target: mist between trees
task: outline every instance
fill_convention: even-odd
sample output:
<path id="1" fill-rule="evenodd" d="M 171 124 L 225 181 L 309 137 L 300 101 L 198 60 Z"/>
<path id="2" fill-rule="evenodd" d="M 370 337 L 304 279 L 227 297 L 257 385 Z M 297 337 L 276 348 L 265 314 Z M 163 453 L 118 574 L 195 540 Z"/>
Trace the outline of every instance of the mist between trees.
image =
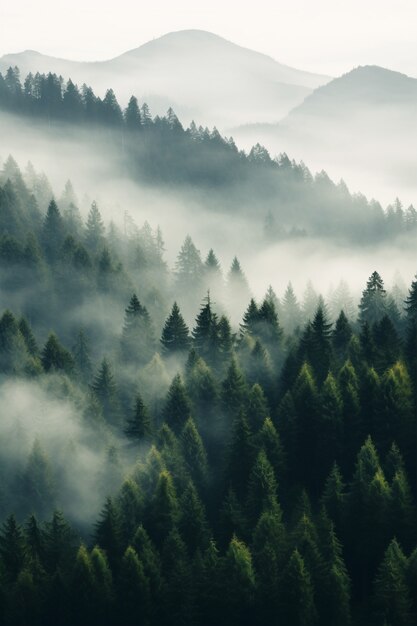
<path id="1" fill-rule="evenodd" d="M 345 281 L 325 299 L 309 284 L 300 299 L 290 283 L 278 296 L 272 288 L 257 302 L 236 256 L 225 278 L 213 249 L 204 258 L 186 232 L 173 269 L 168 268 L 162 231 L 146 223 L 140 228 L 127 216 L 123 230 L 104 222 L 95 202 L 84 221 L 71 184 L 57 202 L 46 179 L 30 167 L 23 175 L 11 157 L 4 165 L 0 195 L 0 294 L 3 307 L 0 320 L 0 442 L 0 466 L 2 472 L 0 554 L 1 621 L 6 624 L 286 624 L 416 624 L 416 469 L 417 281 L 386 290 L 382 276 L 375 270 L 364 285 L 359 303 L 354 300 Z"/>
<path id="2" fill-rule="evenodd" d="M 347 242 L 353 246 L 393 240 L 400 237 L 411 243 L 417 229 L 417 213 L 412 205 L 405 209 L 398 198 L 384 210 L 377 200 L 368 201 L 362 194 L 351 194 L 344 182 L 334 184 L 323 170 L 314 177 L 303 162 L 297 163 L 284 153 L 273 159 L 265 147 L 257 144 L 247 153 L 237 147 L 232 138 L 223 138 L 217 130 L 199 127 L 194 122 L 185 130 L 171 107 L 165 117 L 157 116 L 153 118 L 145 102 L 141 106 L 133 95 L 123 112 L 111 88 L 101 100 L 86 84 L 79 88 L 70 80 L 65 84 L 62 78 L 54 74 L 28 74 L 22 85 L 18 68 L 9 68 L 4 77 L 0 73 L 0 110 L 7 114 L 5 125 L 15 126 L 14 134 L 18 136 L 20 123 L 30 123 L 30 134 L 36 134 L 53 142 L 59 155 L 64 143 L 76 140 L 76 155 L 87 146 L 95 152 L 97 158 L 107 160 L 112 177 L 121 177 L 141 184 L 169 190 L 195 199 L 200 206 L 213 212 L 249 218 L 263 226 L 268 242 L 317 236 Z"/>

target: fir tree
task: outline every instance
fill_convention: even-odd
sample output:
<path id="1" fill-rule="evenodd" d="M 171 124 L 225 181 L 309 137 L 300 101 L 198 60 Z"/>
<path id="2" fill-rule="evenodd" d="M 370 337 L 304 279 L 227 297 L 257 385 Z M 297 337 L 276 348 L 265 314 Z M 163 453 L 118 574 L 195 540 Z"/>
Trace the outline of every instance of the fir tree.
<path id="1" fill-rule="evenodd" d="M 180 375 L 178 373 L 174 378 L 169 389 L 164 410 L 165 419 L 168 425 L 173 429 L 175 433 L 179 433 L 190 416 L 191 410 L 190 401 Z"/>
<path id="2" fill-rule="evenodd" d="M 175 301 L 170 315 L 166 321 L 163 329 L 161 341 L 164 350 L 166 354 L 172 354 L 186 352 L 189 348 L 190 343 L 189 330 L 181 314 L 178 306 Z"/>
<path id="3" fill-rule="evenodd" d="M 128 437 L 136 442 L 141 442 L 152 435 L 152 428 L 151 419 L 147 408 L 144 403 L 139 392 L 136 396 L 134 407 L 132 414 L 127 423 L 125 431 Z"/>

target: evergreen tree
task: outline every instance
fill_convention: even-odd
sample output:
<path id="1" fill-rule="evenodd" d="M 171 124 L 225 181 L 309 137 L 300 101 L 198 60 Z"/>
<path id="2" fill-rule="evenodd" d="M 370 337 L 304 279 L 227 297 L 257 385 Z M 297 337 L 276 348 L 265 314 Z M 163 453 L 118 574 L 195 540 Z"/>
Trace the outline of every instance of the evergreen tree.
<path id="1" fill-rule="evenodd" d="M 175 267 L 175 271 L 177 278 L 178 284 L 181 288 L 192 289 L 197 286 L 203 274 L 203 263 L 201 259 L 200 251 L 196 248 L 190 236 L 187 235 L 178 255 Z"/>
<path id="2" fill-rule="evenodd" d="M 181 434 L 181 445 L 182 453 L 188 472 L 194 483 L 200 491 L 206 487 L 208 479 L 208 469 L 207 456 L 203 442 L 192 418 L 189 418 L 186 423 Z"/>
<path id="3" fill-rule="evenodd" d="M 166 354 L 176 354 L 187 351 L 190 345 L 189 330 L 181 314 L 178 306 L 175 301 L 170 315 L 165 323 L 162 333 L 161 343 Z"/>
<path id="4" fill-rule="evenodd" d="M 375 270 L 367 281 L 366 289 L 363 291 L 361 300 L 359 306 L 359 322 L 362 326 L 366 322 L 371 325 L 380 320 L 384 315 L 386 308 L 386 293 L 383 281 L 379 274 Z"/>
<path id="5" fill-rule="evenodd" d="M 179 374 L 177 374 L 174 378 L 169 389 L 164 410 L 165 419 L 168 425 L 173 429 L 175 433 L 179 433 L 190 416 L 191 410 L 191 405 L 185 387 Z"/>
<path id="6" fill-rule="evenodd" d="M 295 295 L 291 282 L 288 285 L 282 301 L 282 323 L 285 330 L 289 334 L 294 332 L 297 328 L 301 326 L 302 321 L 301 314 L 301 308 Z"/>
<path id="7" fill-rule="evenodd" d="M 121 564 L 119 582 L 119 618 L 128 626 L 141 626 L 148 623 L 150 611 L 150 594 L 149 581 L 145 574 L 143 565 L 135 551 L 130 545 L 125 552 Z"/>
<path id="8" fill-rule="evenodd" d="M 152 537 L 159 546 L 178 522 L 179 514 L 179 506 L 174 485 L 170 473 L 166 471 L 162 471 L 159 477 L 158 483 L 152 500 L 149 515 L 149 525 L 148 527 Z"/>
<path id="9" fill-rule="evenodd" d="M 48 458 L 42 448 L 40 444 L 39 440 L 35 440 L 22 477 L 21 488 L 21 496 L 24 503 L 24 507 L 35 513 L 40 519 L 45 519 L 54 506 L 56 496 L 56 492 L 51 469 Z"/>
<path id="10" fill-rule="evenodd" d="M 268 512 L 277 513 L 279 509 L 277 498 L 277 484 L 273 469 L 264 451 L 260 450 L 250 473 L 248 484 L 247 505 L 247 511 L 248 519 L 254 527 L 263 512 Z"/>
<path id="11" fill-rule="evenodd" d="M 61 214 L 55 201 L 51 199 L 43 225 L 42 238 L 43 245 L 47 259 L 52 262 L 57 260 L 59 251 L 64 239 L 64 226 Z"/>
<path id="12" fill-rule="evenodd" d="M 91 379 L 93 370 L 90 354 L 90 351 L 88 339 L 83 329 L 78 332 L 76 343 L 72 351 L 74 356 L 75 366 L 79 376 L 84 383 L 88 383 Z"/>
<path id="13" fill-rule="evenodd" d="M 3 524 L 0 534 L 0 555 L 4 569 L 4 574 L 6 582 L 10 583 L 14 583 L 24 565 L 25 552 L 23 532 L 16 520 L 14 515 L 10 515 Z"/>
<path id="14" fill-rule="evenodd" d="M 225 623 L 230 625 L 239 624 L 251 624 L 253 617 L 253 608 L 255 589 L 255 577 L 252 562 L 252 557 L 249 549 L 241 540 L 240 542 L 235 535 L 230 542 L 223 564 L 223 581 L 225 596 Z"/>
<path id="15" fill-rule="evenodd" d="M 406 580 L 406 559 L 396 539 L 393 539 L 389 545 L 385 553 L 384 558 L 378 570 L 375 582 L 375 602 L 379 618 L 387 623 L 399 626 L 405 626 L 410 624 L 410 613 L 411 603 Z"/>
<path id="16" fill-rule="evenodd" d="M 315 623 L 317 615 L 314 600 L 314 592 L 309 571 L 306 567 L 300 553 L 295 549 L 292 554 L 285 571 L 281 594 L 281 616 L 282 622 L 289 626 L 308 626 Z"/>
<path id="17" fill-rule="evenodd" d="M 99 519 L 95 526 L 95 542 L 105 551 L 111 567 L 113 569 L 117 568 L 121 554 L 121 532 L 119 512 L 112 499 L 107 497 Z"/>
<path id="18" fill-rule="evenodd" d="M 92 391 L 100 404 L 105 418 L 110 424 L 118 425 L 120 418 L 116 384 L 108 360 L 104 358 L 96 375 L 91 386 Z"/>
<path id="19" fill-rule="evenodd" d="M 126 129 L 131 133 L 138 133 L 141 129 L 141 123 L 142 123 L 140 110 L 139 109 L 137 98 L 133 96 L 131 96 L 124 114 Z"/>
<path id="20" fill-rule="evenodd" d="M 103 242 L 105 233 L 105 228 L 96 202 L 93 202 L 87 218 L 85 240 L 87 247 L 95 253 L 99 248 Z"/>
<path id="21" fill-rule="evenodd" d="M 190 555 L 193 555 L 197 549 L 203 551 L 207 548 L 210 537 L 206 515 L 203 504 L 199 497 L 196 489 L 191 481 L 190 481 L 183 494 L 180 500 L 180 508 L 181 512 L 179 520 L 179 530 L 188 548 Z"/>
<path id="22" fill-rule="evenodd" d="M 139 301 L 134 293 L 125 312 L 125 317 L 121 342 L 121 350 L 123 359 L 128 363 L 137 363 L 144 364 L 150 361 L 155 351 L 155 336 L 153 324 L 150 316 L 146 308 Z"/>
<path id="23" fill-rule="evenodd" d="M 69 375 L 73 373 L 75 365 L 71 353 L 62 346 L 54 333 L 50 333 L 47 341 L 43 349 L 41 359 L 43 368 L 46 372 L 55 371 L 61 371 Z"/>
<path id="24" fill-rule="evenodd" d="M 150 416 L 148 410 L 143 401 L 139 393 L 138 393 L 135 400 L 134 409 L 131 416 L 128 421 L 125 432 L 129 438 L 137 442 L 141 442 L 151 436 L 152 432 L 152 425 Z"/>

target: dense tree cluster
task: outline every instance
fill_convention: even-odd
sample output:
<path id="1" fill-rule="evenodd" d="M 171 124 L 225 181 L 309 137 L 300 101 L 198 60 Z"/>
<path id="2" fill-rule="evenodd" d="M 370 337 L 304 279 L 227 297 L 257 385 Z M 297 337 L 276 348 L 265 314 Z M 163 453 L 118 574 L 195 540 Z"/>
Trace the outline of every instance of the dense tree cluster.
<path id="1" fill-rule="evenodd" d="M 102 511 L 94 526 L 66 515 L 68 493 L 64 493 L 61 472 L 44 449 L 42 439 L 34 440 L 25 466 L 14 470 L 7 455 L 0 458 L 2 472 L 0 552 L 0 624 L 223 625 L 282 624 L 286 626 L 369 624 L 399 626 L 417 624 L 416 448 L 417 444 L 417 278 L 404 293 L 400 287 L 388 293 L 380 275 L 374 271 L 365 287 L 357 310 L 344 282 L 324 301 L 310 283 L 300 303 L 290 283 L 280 300 L 270 287 L 262 302 L 253 299 L 240 262 L 235 258 L 225 281 L 213 249 L 204 261 L 190 237 L 186 237 L 173 272 L 167 270 L 161 231 L 130 223 L 123 235 L 114 225 L 106 228 L 96 203 L 83 223 L 70 183 L 59 201 L 50 200 L 46 211 L 36 202 L 48 194 L 46 182 L 31 170 L 23 174 L 11 158 L 5 165 L 0 193 L 0 290 L 7 308 L 0 316 L 0 371 L 5 381 L 29 381 L 76 408 L 90 451 L 106 451 L 106 474 L 97 478 L 97 488 L 103 495 Z M 242 302 L 241 325 L 232 325 L 227 314 L 228 304 Z M 68 449 L 69 467 L 76 451 Z"/>
<path id="2" fill-rule="evenodd" d="M 273 240 L 315 235 L 348 239 L 355 244 L 406 235 L 417 230 L 417 210 L 411 205 L 405 210 L 398 199 L 385 210 L 376 200 L 369 201 L 361 194 L 350 194 L 344 182 L 334 184 L 323 170 L 314 177 L 303 162 L 297 163 L 284 153 L 273 159 L 264 146 L 257 144 L 247 153 L 238 149 L 232 138 L 223 138 L 215 127 L 213 131 L 193 123 L 185 130 L 171 107 L 165 116 L 152 116 L 146 103 L 139 105 L 137 98 L 132 95 L 126 108 L 122 109 L 113 90 L 109 89 L 102 99 L 85 84 L 80 88 L 70 80 L 66 82 L 54 73 L 30 75 L 21 82 L 19 69 L 10 67 L 4 75 L 0 74 L 0 110 L 29 119 L 31 127 L 59 139 L 73 138 L 74 129 L 83 129 L 79 141 L 100 142 L 99 153 L 108 153 L 123 173 L 138 181 L 182 189 L 191 187 L 201 192 L 201 201 L 211 209 L 254 216 L 263 216 L 265 236 Z"/>

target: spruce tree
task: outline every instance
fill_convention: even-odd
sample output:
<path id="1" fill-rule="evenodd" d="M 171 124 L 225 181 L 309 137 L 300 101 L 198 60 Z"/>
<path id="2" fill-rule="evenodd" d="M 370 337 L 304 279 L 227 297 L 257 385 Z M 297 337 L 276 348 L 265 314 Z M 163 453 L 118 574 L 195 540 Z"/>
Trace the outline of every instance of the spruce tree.
<path id="1" fill-rule="evenodd" d="M 93 202 L 87 218 L 85 240 L 88 249 L 90 249 L 94 254 L 99 248 L 102 245 L 105 233 L 105 228 L 96 202 Z"/>
<path id="2" fill-rule="evenodd" d="M 188 472 L 199 491 L 204 490 L 207 484 L 209 474 L 208 469 L 207 456 L 203 442 L 192 418 L 189 418 L 186 423 L 181 434 L 181 445 L 182 453 L 186 466 Z"/>
<path id="3" fill-rule="evenodd" d="M 63 347 L 59 342 L 57 337 L 54 333 L 50 333 L 47 341 L 43 349 L 41 359 L 43 368 L 47 372 L 60 371 L 69 375 L 73 373 L 75 365 L 74 360 L 70 352 Z"/>
<path id="4" fill-rule="evenodd" d="M 150 612 L 150 603 L 151 599 L 150 594 L 149 581 L 145 574 L 143 565 L 135 551 L 130 545 L 125 552 L 121 563 L 118 590 L 119 607 L 118 611 L 119 619 L 128 626 L 143 626 L 148 623 Z"/>
<path id="5" fill-rule="evenodd" d="M 248 624 L 252 623 L 253 615 L 253 608 L 255 592 L 255 576 L 252 563 L 252 556 L 248 547 L 234 535 L 230 543 L 223 564 L 223 574 L 222 578 L 224 587 L 225 596 L 225 623 L 232 625 Z"/>
<path id="6" fill-rule="evenodd" d="M 167 423 L 173 430 L 176 433 L 180 433 L 183 427 L 190 416 L 191 410 L 191 406 L 189 398 L 180 375 L 178 373 L 174 378 L 169 389 L 164 410 L 164 416 Z"/>
<path id="7" fill-rule="evenodd" d="M 189 330 L 181 314 L 178 306 L 175 301 L 170 315 L 166 321 L 162 332 L 161 343 L 166 354 L 180 354 L 186 352 L 189 348 L 190 343 Z"/>
<path id="8" fill-rule="evenodd" d="M 363 291 L 361 300 L 359 306 L 359 322 L 362 326 L 365 322 L 371 325 L 380 320 L 383 316 L 386 310 L 386 293 L 383 281 L 380 275 L 375 270 L 367 281 L 366 289 Z"/>
<path id="9" fill-rule="evenodd" d="M 177 524 L 179 516 L 179 506 L 175 489 L 172 478 L 169 472 L 162 470 L 152 500 L 149 513 L 149 523 L 148 527 L 152 537 L 158 546 L 160 546 L 169 533 Z"/>
<path id="10" fill-rule="evenodd" d="M 190 481 L 183 494 L 180 500 L 180 509 L 181 511 L 178 524 L 180 532 L 188 548 L 190 555 L 194 555 L 197 549 L 204 551 L 208 546 L 210 537 L 208 523 L 206 517 L 205 509 L 203 504 L 192 481 Z"/>
<path id="11" fill-rule="evenodd" d="M 410 617 L 411 601 L 406 579 L 406 566 L 407 562 L 401 548 L 396 539 L 393 539 L 389 545 L 385 553 L 384 558 L 378 570 L 375 582 L 375 606 L 378 617 L 381 621 L 399 626 L 408 626 L 410 623 Z"/>
<path id="12" fill-rule="evenodd" d="M 128 419 L 125 431 L 127 436 L 132 440 L 138 443 L 142 442 L 148 438 L 149 439 L 152 433 L 152 422 L 147 408 L 144 403 L 139 392 L 136 396 L 134 407 L 131 417 Z"/>
<path id="13" fill-rule="evenodd" d="M 288 626 L 310 626 L 316 622 L 317 614 L 314 599 L 314 591 L 310 574 L 299 552 L 296 548 L 292 554 L 288 564 L 285 570 L 281 592 L 281 608 L 280 612 L 282 622 Z"/>

